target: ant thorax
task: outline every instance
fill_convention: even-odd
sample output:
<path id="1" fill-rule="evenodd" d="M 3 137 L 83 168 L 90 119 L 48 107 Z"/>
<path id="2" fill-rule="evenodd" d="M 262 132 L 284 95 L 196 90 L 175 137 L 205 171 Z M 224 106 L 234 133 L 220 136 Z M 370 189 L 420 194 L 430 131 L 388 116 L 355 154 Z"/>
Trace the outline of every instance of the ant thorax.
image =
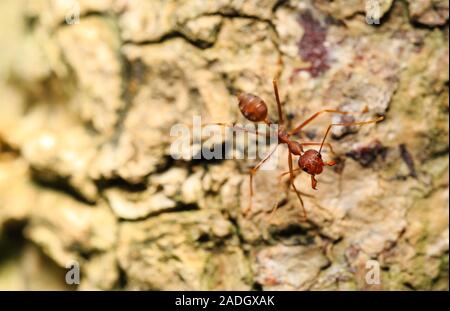
<path id="1" fill-rule="evenodd" d="M 284 127 L 280 126 L 279 130 L 278 131 L 278 138 L 280 143 L 282 143 L 287 144 L 290 152 L 295 155 L 300 155 L 303 151 L 301 144 L 296 141 L 290 139 L 290 136 Z"/>
<path id="2" fill-rule="evenodd" d="M 289 137 L 289 135 L 283 126 L 279 126 L 278 133 L 278 138 L 280 143 L 284 143 L 288 144 L 290 140 Z"/>

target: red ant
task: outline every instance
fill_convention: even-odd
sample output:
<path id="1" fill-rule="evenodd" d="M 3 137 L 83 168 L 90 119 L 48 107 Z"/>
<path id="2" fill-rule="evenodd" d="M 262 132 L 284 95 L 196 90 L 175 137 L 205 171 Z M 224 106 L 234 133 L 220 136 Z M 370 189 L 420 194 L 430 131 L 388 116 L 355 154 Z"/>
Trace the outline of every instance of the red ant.
<path id="1" fill-rule="evenodd" d="M 324 145 L 328 146 L 333 154 L 335 154 L 330 144 L 324 142 L 333 126 L 342 126 L 363 125 L 378 122 L 385 118 L 382 116 L 372 120 L 358 122 L 338 123 L 332 123 L 326 129 L 324 137 L 321 142 L 307 142 L 301 143 L 291 139 L 291 136 L 299 134 L 304 127 L 321 114 L 326 112 L 329 113 L 348 114 L 348 112 L 332 109 L 325 109 L 315 113 L 291 131 L 287 131 L 284 125 L 284 121 L 278 88 L 277 80 L 274 78 L 273 83 L 274 92 L 278 110 L 278 144 L 255 166 L 250 171 L 250 200 L 248 208 L 244 211 L 244 215 L 248 214 L 252 207 L 253 187 L 253 177 L 263 163 L 267 161 L 281 143 L 288 145 L 288 161 L 289 171 L 281 175 L 289 174 L 290 179 L 289 181 L 297 196 L 301 204 L 303 213 L 302 219 L 306 221 L 307 215 L 302 198 L 294 183 L 294 171 L 302 170 L 311 176 L 311 188 L 317 190 L 317 181 L 314 176 L 321 174 L 324 166 L 332 166 L 336 164 L 334 160 L 328 161 L 323 161 L 321 152 Z M 248 120 L 254 122 L 263 122 L 269 126 L 273 123 L 268 116 L 268 109 L 266 104 L 263 99 L 255 95 L 247 93 L 242 93 L 238 95 L 239 108 L 244 117 Z M 294 170 L 292 162 L 294 156 L 299 156 L 298 163 L 299 168 Z M 304 151 L 303 146 L 314 146 L 312 145 L 320 146 L 319 150 L 309 149 Z M 240 129 L 249 132 L 247 129 L 240 128 L 222 123 L 213 123 L 215 124 Z M 276 205 L 273 212 L 275 211 Z"/>

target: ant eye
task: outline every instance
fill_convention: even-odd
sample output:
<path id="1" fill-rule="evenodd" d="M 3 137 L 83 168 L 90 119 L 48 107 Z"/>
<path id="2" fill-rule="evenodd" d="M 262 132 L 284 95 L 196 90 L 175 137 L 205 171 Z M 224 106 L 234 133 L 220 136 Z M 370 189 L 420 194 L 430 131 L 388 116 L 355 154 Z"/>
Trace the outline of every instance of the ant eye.
<path id="1" fill-rule="evenodd" d="M 307 168 L 303 168 L 302 170 L 307 173 L 308 173 L 308 169 Z"/>

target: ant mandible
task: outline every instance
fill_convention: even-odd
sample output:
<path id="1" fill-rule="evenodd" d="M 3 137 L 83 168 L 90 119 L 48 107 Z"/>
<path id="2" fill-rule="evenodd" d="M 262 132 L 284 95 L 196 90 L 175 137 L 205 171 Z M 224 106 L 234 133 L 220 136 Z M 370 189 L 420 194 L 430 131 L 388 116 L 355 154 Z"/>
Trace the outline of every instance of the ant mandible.
<path id="1" fill-rule="evenodd" d="M 330 144 L 324 142 L 333 126 L 345 126 L 362 125 L 379 122 L 385 118 L 382 116 L 372 120 L 358 122 L 336 123 L 331 123 L 327 128 L 321 142 L 305 142 L 301 143 L 290 138 L 300 133 L 303 128 L 321 114 L 326 113 L 348 114 L 348 112 L 334 109 L 323 109 L 313 114 L 291 131 L 287 131 L 284 124 L 281 102 L 279 96 L 277 79 L 273 79 L 273 85 L 278 113 L 278 144 L 255 166 L 249 172 L 250 177 L 249 186 L 250 191 L 249 206 L 244 212 L 245 216 L 252 209 L 253 187 L 253 177 L 258 170 L 273 154 L 281 144 L 286 144 L 288 148 L 288 163 L 289 171 L 281 175 L 289 174 L 289 182 L 296 194 L 301 204 L 302 210 L 302 220 L 307 221 L 307 214 L 302 197 L 294 183 L 294 171 L 302 170 L 311 176 L 311 185 L 312 189 L 317 190 L 317 181 L 315 176 L 321 174 L 324 166 L 332 166 L 336 164 L 334 160 L 327 161 L 323 161 L 321 152 L 324 146 L 328 146 L 333 154 L 334 152 Z M 270 120 L 266 103 L 258 96 L 248 93 L 240 93 L 238 96 L 238 102 L 240 111 L 247 120 L 257 123 L 262 122 L 269 126 L 274 123 Z M 299 168 L 294 170 L 293 167 L 293 156 L 299 156 L 298 163 Z M 320 146 L 319 150 L 309 149 L 304 151 L 303 146 L 315 146 Z M 215 123 L 215 124 L 239 129 L 238 127 L 222 123 Z M 247 132 L 247 129 L 239 128 Z"/>

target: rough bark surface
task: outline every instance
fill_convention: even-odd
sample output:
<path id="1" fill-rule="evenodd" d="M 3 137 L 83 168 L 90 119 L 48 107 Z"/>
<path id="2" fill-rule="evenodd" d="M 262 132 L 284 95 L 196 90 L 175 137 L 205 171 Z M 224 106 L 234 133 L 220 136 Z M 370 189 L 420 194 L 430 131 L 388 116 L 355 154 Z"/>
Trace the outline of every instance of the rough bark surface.
<path id="1" fill-rule="evenodd" d="M 30 1 L 0 1 L 0 248 L 0 289 L 71 289 L 63 283 L 66 264 L 76 259 L 82 269 L 80 289 L 209 290 L 287 290 L 448 289 L 448 195 L 449 159 L 448 122 L 449 94 L 448 1 L 381 1 L 173 0 L 125 0 L 71 1 L 36 0 Z M 170 157 L 171 127 L 177 123 L 192 125 L 192 117 L 199 114 L 204 122 L 244 122 L 237 105 L 236 91 L 256 93 L 268 102 L 270 115 L 276 119 L 271 80 L 279 75 L 281 96 L 290 126 L 298 124 L 309 115 L 325 107 L 357 112 L 369 108 L 363 119 L 385 114 L 383 122 L 359 128 L 336 128 L 331 139 L 340 164 L 318 176 L 318 191 L 312 191 L 307 174 L 297 176 L 296 185 L 311 196 L 304 197 L 309 219 L 301 223 L 299 203 L 286 184 L 277 185 L 277 176 L 286 169 L 286 149 L 280 148 L 280 170 L 259 172 L 256 176 L 253 208 L 248 218 L 242 217 L 249 200 L 247 171 L 253 161 L 239 160 L 174 160 Z M 342 121 L 339 117 L 322 116 L 306 128 L 303 140 L 320 140 L 329 121 Z M 369 259 L 377 260 L 381 268 L 381 284 L 371 285 L 364 282 Z M 79 23 L 67 24 L 65 19 L 75 3 L 80 10 Z M 278 199 L 281 206 L 271 219 L 270 212 Z"/>

